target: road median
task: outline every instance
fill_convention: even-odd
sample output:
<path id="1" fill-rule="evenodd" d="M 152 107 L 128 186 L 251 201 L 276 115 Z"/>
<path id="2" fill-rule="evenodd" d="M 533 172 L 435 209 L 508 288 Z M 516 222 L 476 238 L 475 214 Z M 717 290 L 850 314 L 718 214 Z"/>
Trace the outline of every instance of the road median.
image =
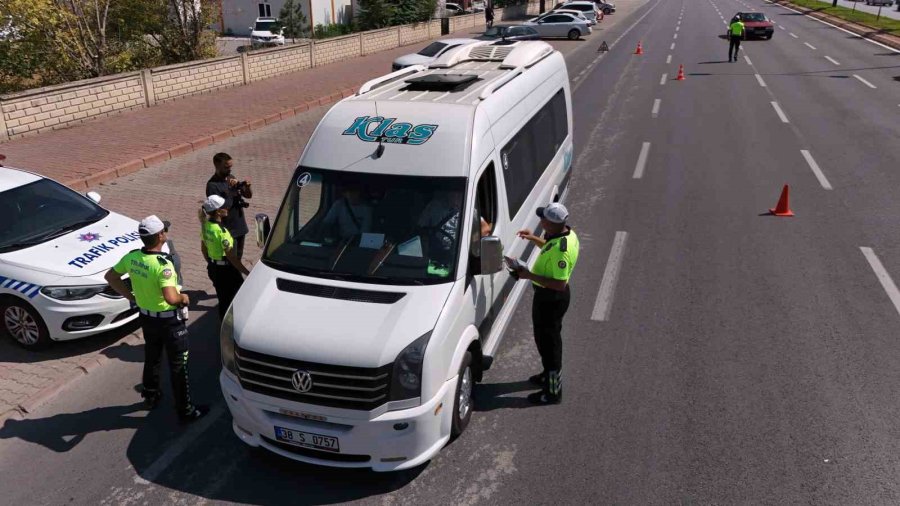
<path id="1" fill-rule="evenodd" d="M 884 17 L 878 18 L 874 15 L 866 12 L 858 11 L 839 6 L 833 7 L 816 0 L 773 0 L 772 3 L 791 8 L 801 13 L 826 22 L 871 40 L 878 42 L 894 49 L 900 50 L 900 20 Z"/>

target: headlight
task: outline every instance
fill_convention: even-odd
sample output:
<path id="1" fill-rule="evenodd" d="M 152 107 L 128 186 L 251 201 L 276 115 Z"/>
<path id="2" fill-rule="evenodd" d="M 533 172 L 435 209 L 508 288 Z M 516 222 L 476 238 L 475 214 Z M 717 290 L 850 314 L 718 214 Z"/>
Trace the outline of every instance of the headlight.
<path id="1" fill-rule="evenodd" d="M 41 289 L 41 293 L 46 296 L 55 299 L 64 301 L 81 300 L 88 299 L 103 292 L 109 285 L 102 285 L 76 286 L 48 286 Z"/>
<path id="2" fill-rule="evenodd" d="M 428 332 L 406 347 L 398 356 L 394 363 L 391 391 L 391 401 L 415 398 L 421 396 L 421 387 L 422 373 L 425 351 L 432 332 Z"/>
<path id="3" fill-rule="evenodd" d="M 237 377 L 238 373 L 235 357 L 234 326 L 233 311 L 229 308 L 223 320 L 220 332 L 220 345 L 223 367 Z"/>

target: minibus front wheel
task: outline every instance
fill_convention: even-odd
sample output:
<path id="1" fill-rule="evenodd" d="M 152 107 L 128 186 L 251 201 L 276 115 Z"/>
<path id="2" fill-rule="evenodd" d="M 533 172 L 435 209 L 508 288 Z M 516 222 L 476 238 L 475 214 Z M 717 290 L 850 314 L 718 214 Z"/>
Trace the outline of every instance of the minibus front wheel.
<path id="1" fill-rule="evenodd" d="M 475 378 L 475 372 L 472 366 L 472 354 L 468 350 L 464 355 L 460 365 L 458 378 L 454 400 L 454 406 L 452 416 L 451 434 L 453 438 L 458 437 L 465 429 L 471 418 L 474 407 L 474 398 L 473 393 Z"/>

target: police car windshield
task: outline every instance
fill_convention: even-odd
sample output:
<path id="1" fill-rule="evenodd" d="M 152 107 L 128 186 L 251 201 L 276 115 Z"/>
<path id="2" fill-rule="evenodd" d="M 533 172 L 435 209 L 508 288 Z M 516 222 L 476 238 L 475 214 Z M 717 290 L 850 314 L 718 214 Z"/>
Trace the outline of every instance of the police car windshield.
<path id="1" fill-rule="evenodd" d="M 454 279 L 458 256 L 465 178 L 443 178 L 383 175 L 300 168 L 294 175 L 290 190 L 272 227 L 271 237 L 263 255 L 263 262 L 273 268 L 310 276 L 380 284 L 434 284 L 448 282 Z"/>
<path id="2" fill-rule="evenodd" d="M 104 218 L 110 213 L 98 206 L 88 199 L 51 180 L 43 179 L 32 183 L 8 190 L 0 194 L 0 216 L 4 216 L 0 223 L 0 253 L 18 250 L 44 242 L 91 224 Z"/>

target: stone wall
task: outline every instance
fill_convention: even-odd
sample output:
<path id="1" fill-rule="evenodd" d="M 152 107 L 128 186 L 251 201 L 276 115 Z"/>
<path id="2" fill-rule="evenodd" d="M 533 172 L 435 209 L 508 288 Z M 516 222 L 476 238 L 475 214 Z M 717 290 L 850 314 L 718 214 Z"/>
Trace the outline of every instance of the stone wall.
<path id="1" fill-rule="evenodd" d="M 229 87 L 242 85 L 279 75 L 337 62 L 360 56 L 436 39 L 441 36 L 441 19 L 435 19 L 428 22 L 388 28 L 278 48 L 254 50 L 240 55 L 186 63 L 25 91 L 0 97 L 0 142 L 69 126 L 88 120 L 140 107 L 150 107 L 158 103 Z M 473 31 L 483 29 L 484 13 L 449 18 L 450 31 L 468 30 Z M 495 20 L 507 20 L 538 12 L 538 2 L 495 10 Z"/>

